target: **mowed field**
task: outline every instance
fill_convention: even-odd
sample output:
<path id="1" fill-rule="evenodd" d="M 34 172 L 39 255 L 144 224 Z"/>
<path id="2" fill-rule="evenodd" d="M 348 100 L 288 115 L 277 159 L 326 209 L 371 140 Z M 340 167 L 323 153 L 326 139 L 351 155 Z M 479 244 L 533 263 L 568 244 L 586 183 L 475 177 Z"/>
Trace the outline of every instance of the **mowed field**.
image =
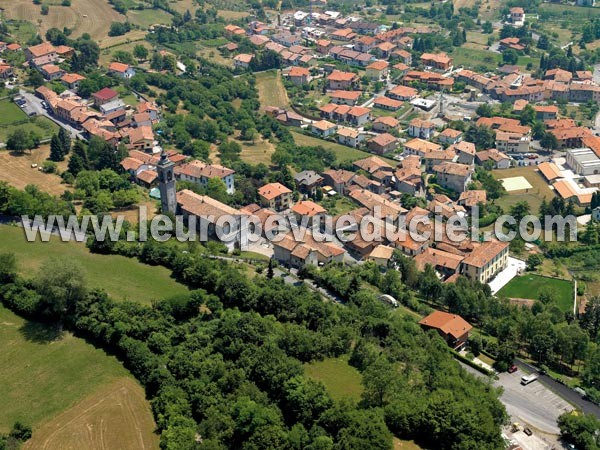
<path id="1" fill-rule="evenodd" d="M 54 329 L 43 324 L 24 320 L 0 305 L 0 378 L 0 396 L 2 403 L 0 410 L 0 432 L 8 432 L 15 421 L 19 420 L 33 426 L 33 437 L 23 448 L 31 450 L 87 449 L 91 450 L 158 449 L 158 438 L 154 433 L 155 427 L 149 404 L 145 399 L 143 390 L 116 358 L 68 333 L 57 336 Z"/>
<path id="2" fill-rule="evenodd" d="M 30 166 L 33 164 L 40 166 L 48 157 L 50 152 L 49 145 L 45 144 L 29 153 L 21 155 L 15 155 L 5 150 L 0 151 L 0 181 L 7 181 L 10 185 L 22 190 L 27 185 L 32 184 L 38 186 L 40 190 L 55 195 L 61 195 L 67 188 L 58 175 L 52 174 L 46 174 Z M 66 169 L 66 162 L 62 162 L 58 164 L 60 170 Z"/>
<path id="3" fill-rule="evenodd" d="M 23 230 L 18 227 L 0 225 L 0 252 L 13 252 L 17 257 L 20 273 L 30 278 L 47 258 L 56 257 L 77 262 L 85 272 L 89 286 L 104 289 L 109 295 L 118 300 L 131 300 L 150 305 L 151 301 L 186 292 L 187 288 L 171 278 L 169 270 L 161 266 L 151 266 L 141 263 L 134 259 L 116 255 L 102 255 L 90 253 L 83 243 L 67 242 L 61 242 L 57 236 L 52 236 L 49 242 L 27 242 Z"/>
<path id="4" fill-rule="evenodd" d="M 106 38 L 111 22 L 124 22 L 126 17 L 114 10 L 106 0 L 72 0 L 72 5 L 68 7 L 51 4 L 48 16 L 42 16 L 40 12 L 41 5 L 34 5 L 31 0 L 0 0 L 0 8 L 4 9 L 4 18 L 26 20 L 38 26 L 42 37 L 48 29 L 55 27 L 61 29 L 66 26 L 73 29 L 72 37 L 77 37 L 87 32 L 94 40 L 99 41 Z"/>
<path id="5" fill-rule="evenodd" d="M 538 295 L 545 290 L 551 291 L 556 298 L 557 304 L 561 310 L 566 312 L 573 310 L 573 286 L 571 282 L 567 280 L 558 279 L 545 277 L 533 274 L 526 274 L 514 278 L 498 292 L 498 296 L 513 298 L 537 299 Z"/>
<path id="6" fill-rule="evenodd" d="M 289 107 L 289 99 L 281 78 L 279 72 L 275 71 L 270 71 L 266 72 L 261 72 L 256 74 L 256 84 L 262 109 L 267 106 L 275 106 L 285 108 Z"/>

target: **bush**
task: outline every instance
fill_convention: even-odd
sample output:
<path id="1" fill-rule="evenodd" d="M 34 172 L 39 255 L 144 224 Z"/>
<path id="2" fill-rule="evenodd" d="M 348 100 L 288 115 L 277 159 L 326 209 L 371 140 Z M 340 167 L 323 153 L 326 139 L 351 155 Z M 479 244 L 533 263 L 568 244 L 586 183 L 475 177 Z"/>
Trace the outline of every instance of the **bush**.
<path id="1" fill-rule="evenodd" d="M 44 4 L 44 5 L 41 6 L 41 14 L 44 15 L 48 15 L 49 11 L 49 6 Z"/>
<path id="2" fill-rule="evenodd" d="M 61 5 L 66 7 L 70 7 L 71 5 L 71 0 L 62 0 Z"/>
<path id="3" fill-rule="evenodd" d="M 45 173 L 57 173 L 58 169 L 56 162 L 52 161 L 45 161 L 42 165 L 42 171 Z"/>

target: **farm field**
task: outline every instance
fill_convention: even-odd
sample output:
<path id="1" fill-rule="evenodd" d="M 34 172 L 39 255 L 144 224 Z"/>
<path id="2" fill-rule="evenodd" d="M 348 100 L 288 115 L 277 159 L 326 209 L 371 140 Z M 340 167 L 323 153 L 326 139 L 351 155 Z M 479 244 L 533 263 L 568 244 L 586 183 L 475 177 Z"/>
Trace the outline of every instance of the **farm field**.
<path id="1" fill-rule="evenodd" d="M 545 277 L 533 274 L 526 274 L 514 278 L 498 292 L 498 296 L 502 296 L 512 298 L 532 298 L 536 299 L 540 292 L 544 290 L 549 290 L 556 296 L 557 304 L 562 311 L 572 311 L 573 305 L 573 285 L 567 280 L 558 279 Z"/>
<path id="2" fill-rule="evenodd" d="M 0 8 L 4 9 L 4 18 L 9 19 L 26 20 L 37 26 L 42 37 L 48 29 L 55 27 L 61 29 L 65 26 L 69 26 L 73 31 L 72 37 L 77 37 L 87 32 L 96 41 L 106 38 L 111 22 L 123 22 L 127 19 L 111 7 L 107 0 L 75 0 L 69 8 L 55 3 L 51 5 L 47 16 L 41 16 L 40 6 L 33 5 L 30 0 L 0 0 Z"/>
<path id="3" fill-rule="evenodd" d="M 362 377 L 359 371 L 348 364 L 348 356 L 337 358 L 330 358 L 304 365 L 304 369 L 307 376 L 323 383 L 334 400 L 339 400 L 343 398 L 349 398 L 355 400 L 359 400 L 363 390 L 361 383 Z"/>
<path id="4" fill-rule="evenodd" d="M 24 231 L 18 227 L 2 225 L 0 229 L 0 248 L 2 252 L 11 252 L 17 255 L 20 273 L 29 277 L 46 260 L 51 257 L 58 257 L 75 261 L 84 269 L 90 287 L 102 287 L 112 298 L 119 299 L 137 301 L 144 304 L 150 304 L 152 300 L 159 299 L 186 292 L 187 288 L 171 278 L 169 270 L 161 266 L 151 266 L 143 264 L 134 259 L 116 255 L 102 255 L 90 253 L 83 243 L 61 242 L 57 236 L 52 236 L 47 244 L 40 241 L 30 243 L 25 240 Z"/>
<path id="5" fill-rule="evenodd" d="M 261 72 L 256 74 L 256 84 L 262 109 L 267 106 L 275 106 L 285 108 L 289 108 L 289 99 L 279 73 L 275 71 L 269 71 L 267 72 Z"/>
<path id="6" fill-rule="evenodd" d="M 4 150 L 0 151 L 0 181 L 5 181 L 16 188 L 23 189 L 26 185 L 31 184 L 36 185 L 42 191 L 55 195 L 61 195 L 67 189 L 66 185 L 62 184 L 62 180 L 58 175 L 50 174 L 45 174 L 38 170 L 31 167 L 32 164 L 38 164 L 39 167 L 48 157 L 50 152 L 49 145 L 45 144 L 29 153 L 21 155 L 14 155 Z M 59 170 L 65 170 L 67 162 L 62 162 L 58 164 Z"/>
<path id="7" fill-rule="evenodd" d="M 25 320 L 0 305 L 0 340 L 3 350 L 0 354 L 0 372 L 3 382 L 0 386 L 0 396 L 3 400 L 3 406 L 0 410 L 0 431 L 7 432 L 17 419 L 33 426 L 33 438 L 23 447 L 27 449 L 46 449 L 83 448 L 97 450 L 121 448 L 136 449 L 158 449 L 158 440 L 153 431 L 155 427 L 149 405 L 145 399 L 143 390 L 116 358 L 68 333 L 57 336 L 55 329 L 39 323 Z"/>
<path id="8" fill-rule="evenodd" d="M 535 166 L 527 166 L 525 167 L 518 167 L 507 169 L 496 170 L 492 171 L 494 178 L 499 179 L 521 176 L 525 177 L 532 187 L 532 189 L 529 193 L 517 194 L 507 194 L 494 202 L 499 205 L 507 212 L 511 206 L 521 201 L 526 201 L 530 206 L 532 213 L 538 213 L 542 198 L 550 201 L 554 196 L 554 194 L 542 177 L 536 170 Z"/>
<path id="9" fill-rule="evenodd" d="M 292 134 L 297 145 L 312 146 L 321 146 L 334 152 L 339 162 L 340 161 L 353 161 L 371 156 L 371 153 L 349 147 L 333 142 L 324 140 L 314 137 L 305 135 L 296 131 L 291 131 Z M 390 158 L 381 157 L 386 161 L 395 167 L 398 163 Z"/>
<path id="10" fill-rule="evenodd" d="M 256 164 L 263 163 L 267 165 L 271 165 L 271 156 L 275 151 L 275 146 L 271 143 L 261 137 L 257 137 L 254 144 L 246 141 L 236 141 L 242 146 L 242 150 L 240 157 L 242 160 L 252 164 Z"/>

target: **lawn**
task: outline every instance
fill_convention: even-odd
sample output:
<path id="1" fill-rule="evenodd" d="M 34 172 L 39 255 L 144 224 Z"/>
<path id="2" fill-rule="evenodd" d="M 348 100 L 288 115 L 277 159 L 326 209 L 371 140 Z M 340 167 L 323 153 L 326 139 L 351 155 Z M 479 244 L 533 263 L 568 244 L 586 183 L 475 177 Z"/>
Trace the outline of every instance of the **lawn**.
<path id="1" fill-rule="evenodd" d="M 13 124 L 15 122 L 25 120 L 27 119 L 27 115 L 13 102 L 9 100 L 0 100 L 0 126 Z"/>
<path id="2" fill-rule="evenodd" d="M 287 108 L 289 107 L 289 101 L 288 96 L 278 71 L 269 71 L 267 72 L 261 72 L 256 74 L 256 86 L 258 91 L 261 107 L 272 106 Z"/>
<path id="3" fill-rule="evenodd" d="M 342 162 L 345 161 L 354 161 L 371 156 L 371 153 L 339 144 L 334 142 L 324 140 L 314 137 L 305 135 L 296 131 L 291 131 L 296 144 L 302 146 L 321 146 L 334 152 L 338 161 Z M 395 167 L 398 163 L 390 158 L 381 157 Z"/>
<path id="4" fill-rule="evenodd" d="M 451 54 L 454 61 L 454 66 L 462 66 L 472 68 L 485 67 L 486 70 L 495 70 L 501 63 L 501 55 L 496 53 L 485 50 L 481 50 L 469 48 L 454 48 Z"/>
<path id="5" fill-rule="evenodd" d="M 21 274 L 25 276 L 30 276 L 39 268 L 43 261 L 51 257 L 58 257 L 76 261 L 86 273 L 88 284 L 92 287 L 102 288 L 110 295 L 116 299 L 126 299 L 148 304 L 155 299 L 160 299 L 187 291 L 187 288 L 173 280 L 168 269 L 160 266 L 151 266 L 143 264 L 134 259 L 116 255 L 102 255 L 90 253 L 83 243 L 61 242 L 56 236 L 52 236 L 49 242 L 26 242 L 22 228 L 1 225 L 0 229 L 0 252 L 13 252 L 17 257 Z"/>
<path id="6" fill-rule="evenodd" d="M 106 444 L 112 443 L 112 448 L 158 448 L 157 438 L 153 432 L 155 425 L 142 388 L 116 358 L 68 333 L 58 334 L 55 329 L 43 324 L 25 320 L 0 305 L 0 344 L 3 350 L 0 354 L 0 396 L 3 405 L 0 409 L 0 432 L 7 432 L 15 421 L 19 420 L 33 427 L 33 439 L 24 447 L 29 449 L 44 448 L 50 450 L 62 448 L 85 448 L 94 449 L 107 448 L 97 442 L 107 439 Z M 112 409 L 110 415 L 96 413 L 110 405 Z M 58 424 L 55 420 L 69 414 L 71 420 Z M 83 402 L 87 408 L 81 408 Z"/>
<path id="7" fill-rule="evenodd" d="M 306 375 L 323 383 L 334 400 L 339 400 L 343 398 L 350 398 L 354 400 L 359 400 L 363 390 L 361 383 L 362 377 L 359 371 L 348 364 L 348 357 L 344 356 L 339 358 L 330 358 L 304 365 Z"/>
<path id="8" fill-rule="evenodd" d="M 526 274 L 514 278 L 498 292 L 497 296 L 512 298 L 531 298 L 536 299 L 540 292 L 544 290 L 550 290 L 556 297 L 558 306 L 564 311 L 572 311 L 573 307 L 573 287 L 570 281 L 566 280 L 545 277 L 533 274 Z"/>
<path id="9" fill-rule="evenodd" d="M 529 193 L 517 194 L 513 194 L 509 193 L 494 202 L 501 206 L 507 213 L 511 206 L 521 201 L 526 201 L 530 206 L 531 213 L 538 213 L 542 198 L 550 200 L 554 197 L 554 193 L 542 177 L 537 171 L 536 166 L 527 166 L 525 167 L 518 167 L 507 169 L 496 170 L 492 171 L 494 178 L 499 179 L 521 176 L 525 177 L 532 187 L 532 189 Z"/>

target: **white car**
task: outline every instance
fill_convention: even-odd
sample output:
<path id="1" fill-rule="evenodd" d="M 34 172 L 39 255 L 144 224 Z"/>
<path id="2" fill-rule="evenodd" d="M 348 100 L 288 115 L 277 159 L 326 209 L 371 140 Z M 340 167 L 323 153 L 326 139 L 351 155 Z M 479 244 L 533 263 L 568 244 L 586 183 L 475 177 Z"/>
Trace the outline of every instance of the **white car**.
<path id="1" fill-rule="evenodd" d="M 530 374 L 521 377 L 521 384 L 523 385 L 527 385 L 533 382 L 538 379 L 538 375 L 536 374 Z"/>

